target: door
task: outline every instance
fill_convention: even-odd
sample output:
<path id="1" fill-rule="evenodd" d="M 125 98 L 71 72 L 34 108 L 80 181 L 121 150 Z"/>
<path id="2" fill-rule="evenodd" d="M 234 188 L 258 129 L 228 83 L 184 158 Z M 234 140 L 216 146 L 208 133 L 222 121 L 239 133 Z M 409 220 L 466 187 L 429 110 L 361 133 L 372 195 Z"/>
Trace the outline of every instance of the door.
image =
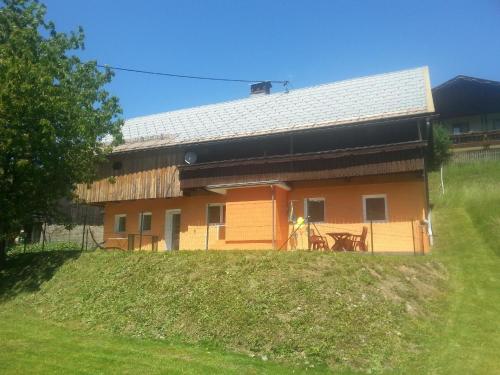
<path id="1" fill-rule="evenodd" d="M 180 231 L 181 211 L 177 209 L 173 210 L 166 210 L 166 227 L 165 232 L 166 250 L 179 250 L 180 242 Z"/>

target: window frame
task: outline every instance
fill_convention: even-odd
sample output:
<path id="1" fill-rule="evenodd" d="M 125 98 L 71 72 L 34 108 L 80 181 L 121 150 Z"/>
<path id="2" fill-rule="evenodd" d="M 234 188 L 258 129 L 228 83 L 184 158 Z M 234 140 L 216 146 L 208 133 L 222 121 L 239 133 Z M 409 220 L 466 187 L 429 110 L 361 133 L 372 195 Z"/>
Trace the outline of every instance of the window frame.
<path id="1" fill-rule="evenodd" d="M 114 217 L 114 233 L 126 233 L 127 229 L 127 215 L 125 214 L 115 214 Z M 121 218 L 125 218 L 125 226 L 123 231 L 120 231 L 119 228 L 119 219 Z"/>
<path id="2" fill-rule="evenodd" d="M 208 205 L 207 203 L 206 214 L 206 223 L 207 225 L 216 226 L 225 226 L 226 223 L 224 219 L 224 207 L 227 205 L 224 203 L 209 203 Z M 209 220 L 209 211 L 210 207 L 219 207 L 219 222 L 217 223 L 210 223 Z"/>
<path id="3" fill-rule="evenodd" d="M 150 232 L 152 229 L 152 212 L 143 212 L 139 213 L 138 225 L 138 229 L 139 233 Z M 146 230 L 146 229 L 143 228 L 144 222 L 145 221 L 141 220 L 141 215 L 142 217 L 146 216 L 147 215 L 151 216 L 150 224 L 150 228 Z M 141 225 L 142 223 L 142 227 L 141 229 Z"/>
<path id="4" fill-rule="evenodd" d="M 363 220 L 366 224 L 371 222 L 376 223 L 385 223 L 389 221 L 388 208 L 388 203 L 387 194 L 372 194 L 370 195 L 362 195 L 363 216 Z M 368 199 L 372 199 L 375 198 L 384 198 L 385 218 L 384 220 L 368 220 L 367 216 L 366 207 L 366 200 Z"/>
<path id="5" fill-rule="evenodd" d="M 319 202 L 323 202 L 323 220 L 319 221 L 309 221 L 312 223 L 325 223 L 326 221 L 326 199 L 323 197 L 312 197 L 308 198 L 304 198 L 304 217 L 307 223 L 308 221 L 308 212 L 309 214 L 308 202 L 311 201 Z"/>

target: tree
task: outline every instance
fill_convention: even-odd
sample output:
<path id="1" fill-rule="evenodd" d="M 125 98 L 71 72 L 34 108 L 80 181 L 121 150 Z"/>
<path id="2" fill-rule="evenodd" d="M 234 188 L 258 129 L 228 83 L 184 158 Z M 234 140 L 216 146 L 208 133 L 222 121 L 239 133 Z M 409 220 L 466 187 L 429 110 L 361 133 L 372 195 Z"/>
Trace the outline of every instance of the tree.
<path id="1" fill-rule="evenodd" d="M 432 142 L 430 151 L 429 164 L 429 169 L 432 171 L 438 170 L 441 166 L 449 160 L 451 156 L 450 145 L 451 147 L 451 140 L 448 132 L 443 126 L 439 125 L 434 125 L 433 127 Z"/>
<path id="2" fill-rule="evenodd" d="M 53 23 L 45 20 L 46 7 L 34 0 L 0 0 L 0 210 L 0 262 L 5 258 L 6 241 L 13 236 L 36 215 L 49 218 L 57 213 L 57 201 L 62 198 L 72 198 L 75 185 L 79 183 L 90 183 L 95 177 L 96 165 L 104 160 L 112 145 L 121 142 L 121 110 L 117 98 L 110 95 L 104 88 L 113 78 L 110 69 L 100 72 L 95 61 L 83 62 L 73 53 L 84 48 L 84 34 L 81 28 L 68 34 L 57 32 Z"/>

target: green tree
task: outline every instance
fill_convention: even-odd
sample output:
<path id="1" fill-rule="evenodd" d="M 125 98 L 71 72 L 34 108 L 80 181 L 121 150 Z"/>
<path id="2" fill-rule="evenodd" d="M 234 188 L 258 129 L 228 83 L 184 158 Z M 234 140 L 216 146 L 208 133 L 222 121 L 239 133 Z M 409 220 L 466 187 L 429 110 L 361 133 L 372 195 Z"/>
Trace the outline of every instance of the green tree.
<path id="1" fill-rule="evenodd" d="M 103 160 L 110 149 L 110 145 L 121 142 L 121 110 L 117 98 L 110 95 L 104 88 L 112 80 L 112 72 L 108 69 L 102 72 L 98 68 L 95 61 L 83 62 L 73 53 L 84 48 L 84 34 L 81 28 L 68 34 L 57 32 L 53 23 L 45 20 L 46 7 L 34 0 L 0 0 L 0 262 L 5 258 L 6 242 L 37 215 L 48 219 L 57 213 L 57 201 L 62 198 L 72 198 L 75 184 L 91 182 L 95 177 L 96 165 Z"/>
<path id="2" fill-rule="evenodd" d="M 451 148 L 451 140 L 448 132 L 443 126 L 439 125 L 434 125 L 433 128 L 432 141 L 429 158 L 429 169 L 432 171 L 438 170 L 442 164 L 446 163 L 450 159 L 451 155 L 450 146 Z"/>

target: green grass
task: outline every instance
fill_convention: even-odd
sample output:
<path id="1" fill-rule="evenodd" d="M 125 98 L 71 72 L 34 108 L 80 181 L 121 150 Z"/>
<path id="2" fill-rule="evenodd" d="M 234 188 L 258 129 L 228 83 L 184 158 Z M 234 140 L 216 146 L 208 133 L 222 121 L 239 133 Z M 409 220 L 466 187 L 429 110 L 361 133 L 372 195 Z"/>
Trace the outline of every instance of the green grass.
<path id="1" fill-rule="evenodd" d="M 129 337 L 161 340 L 196 345 L 208 345 L 221 352 L 233 352 L 304 368 L 315 368 L 376 370 L 393 369 L 402 366 L 402 352 L 418 353 L 418 343 L 411 340 L 408 334 L 422 320 L 428 318 L 429 305 L 442 294 L 437 287 L 442 281 L 442 267 L 430 258 L 407 256 L 375 257 L 368 255 L 260 252 L 184 252 L 169 254 L 106 252 L 85 253 L 56 251 L 51 253 L 37 253 L 12 256 L 3 274 L 0 292 L 4 299 L 4 308 L 12 311 L 30 306 L 33 312 L 48 322 L 82 325 L 85 330 Z"/>
<path id="2" fill-rule="evenodd" d="M 33 315 L 33 312 L 20 309 L 0 309 L 0 336 L 2 340 L 2 347 L 0 351 L 0 374 L 50 373 L 91 374 L 103 373 L 118 374 L 198 374 L 202 373 L 239 374 L 276 374 L 305 373 L 305 370 L 295 369 L 241 355 L 225 353 L 206 347 L 167 343 L 160 341 L 108 335 L 101 333 L 90 332 L 79 327 L 68 325 L 63 326 L 52 323 Z M 308 369 L 307 373 L 315 374 L 314 369 Z"/>
<path id="3" fill-rule="evenodd" d="M 434 255 L 446 265 L 449 271 L 450 292 L 445 305 L 442 308 L 442 317 L 439 324 L 430 328 L 439 334 L 430 335 L 426 343 L 431 354 L 425 364 L 425 372 L 440 374 L 489 374 L 500 373 L 500 199 L 500 162 L 485 162 L 480 164 L 472 164 L 448 167 L 445 170 L 445 195 L 441 196 L 438 190 L 437 176 L 432 176 L 433 198 L 435 202 L 435 226 L 437 244 Z"/>
<path id="4" fill-rule="evenodd" d="M 349 254 L 238 252 L 154 254 L 60 251 L 11 255 L 5 270 L 0 273 L 0 333 L 3 348 L 0 352 L 0 373 L 47 373 L 70 372 L 95 373 L 311 373 L 360 371 L 426 374 L 494 374 L 500 366 L 500 284 L 499 280 L 500 206 L 500 163 L 491 163 L 446 168 L 446 196 L 439 194 L 436 174 L 431 176 L 431 194 L 434 207 L 436 247 L 429 256 L 377 256 Z"/>

